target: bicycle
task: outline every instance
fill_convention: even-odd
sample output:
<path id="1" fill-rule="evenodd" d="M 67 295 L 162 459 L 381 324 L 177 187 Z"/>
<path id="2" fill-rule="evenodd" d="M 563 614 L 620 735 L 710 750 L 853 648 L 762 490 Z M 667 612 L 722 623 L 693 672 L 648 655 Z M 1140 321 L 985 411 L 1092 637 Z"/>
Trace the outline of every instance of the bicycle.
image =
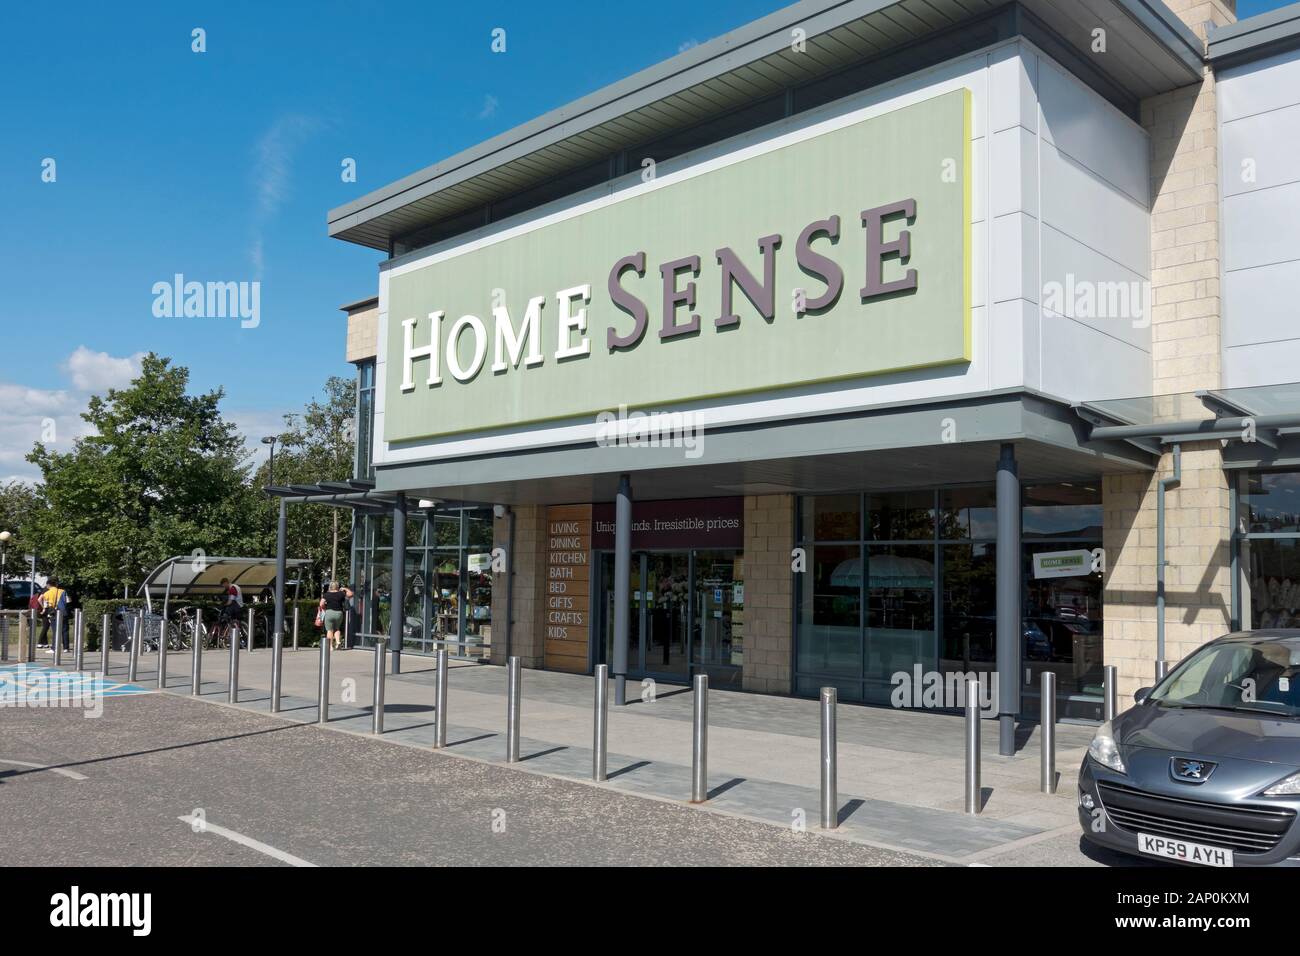
<path id="1" fill-rule="evenodd" d="M 228 648 L 233 634 L 240 648 L 247 648 L 247 629 L 237 614 L 226 617 L 219 617 L 216 624 L 209 633 L 212 639 L 212 647 L 219 648 Z"/>

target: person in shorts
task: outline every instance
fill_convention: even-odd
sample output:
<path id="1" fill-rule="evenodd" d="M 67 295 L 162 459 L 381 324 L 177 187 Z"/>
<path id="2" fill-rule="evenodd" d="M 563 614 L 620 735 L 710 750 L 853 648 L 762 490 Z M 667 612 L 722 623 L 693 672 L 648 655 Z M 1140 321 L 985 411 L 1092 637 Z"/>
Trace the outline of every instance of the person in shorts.
<path id="1" fill-rule="evenodd" d="M 332 649 L 338 649 L 342 641 L 344 621 L 353 593 L 350 589 L 341 587 L 337 581 L 331 581 L 328 588 L 321 599 L 320 604 L 325 632 L 325 639 L 330 640 Z"/>

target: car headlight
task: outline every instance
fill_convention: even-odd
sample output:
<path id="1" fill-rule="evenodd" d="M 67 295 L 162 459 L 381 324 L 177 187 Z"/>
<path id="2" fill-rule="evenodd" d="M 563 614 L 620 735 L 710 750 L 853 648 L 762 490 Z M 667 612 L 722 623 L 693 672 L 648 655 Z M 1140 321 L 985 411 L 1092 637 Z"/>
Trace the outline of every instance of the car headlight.
<path id="1" fill-rule="evenodd" d="M 1296 773 L 1286 778 L 1274 785 L 1263 791 L 1264 795 L 1295 795 L 1300 794 L 1300 773 Z"/>
<path id="2" fill-rule="evenodd" d="M 1099 727 L 1090 743 L 1088 752 L 1091 758 L 1102 765 L 1119 773 L 1126 773 L 1126 769 L 1122 760 L 1118 744 L 1114 738 L 1111 722 L 1106 722 Z"/>

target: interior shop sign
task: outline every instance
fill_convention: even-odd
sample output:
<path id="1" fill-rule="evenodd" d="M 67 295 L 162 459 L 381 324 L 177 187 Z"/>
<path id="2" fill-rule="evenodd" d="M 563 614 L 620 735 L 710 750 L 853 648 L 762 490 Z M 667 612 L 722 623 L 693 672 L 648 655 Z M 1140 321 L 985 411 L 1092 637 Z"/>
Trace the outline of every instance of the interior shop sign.
<path id="1" fill-rule="evenodd" d="M 623 405 L 641 408 L 969 361 L 969 92 L 960 90 L 862 120 L 834 123 L 730 152 L 643 183 L 637 178 L 596 199 L 398 267 L 388 276 L 384 439 L 393 441 L 592 414 Z"/>

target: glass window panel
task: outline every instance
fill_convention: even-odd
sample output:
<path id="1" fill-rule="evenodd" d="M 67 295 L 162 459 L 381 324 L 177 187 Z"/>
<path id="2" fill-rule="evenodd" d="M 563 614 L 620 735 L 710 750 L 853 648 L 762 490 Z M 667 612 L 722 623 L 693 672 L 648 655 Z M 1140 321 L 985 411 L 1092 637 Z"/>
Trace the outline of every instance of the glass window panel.
<path id="1" fill-rule="evenodd" d="M 1241 542 L 1241 563 L 1245 580 L 1242 592 L 1242 619 L 1252 629 L 1271 628 L 1288 628 L 1300 626 L 1300 540 L 1283 538 L 1279 539 L 1259 539 Z"/>
<path id="2" fill-rule="evenodd" d="M 996 490 L 994 486 L 973 487 L 941 491 L 938 534 L 941 540 L 991 539 L 996 537 Z"/>
<path id="3" fill-rule="evenodd" d="M 942 545 L 942 582 L 943 618 L 942 667 L 946 671 L 988 670 L 996 661 L 996 546 L 992 544 Z"/>
<path id="4" fill-rule="evenodd" d="M 807 497 L 801 498 L 801 515 L 800 522 L 801 534 L 805 540 L 836 541 L 858 541 L 861 534 L 860 509 L 860 496 L 856 494 Z"/>
<path id="5" fill-rule="evenodd" d="M 1102 510 L 1101 487 L 1099 480 L 1078 482 L 1025 486 L 1022 492 L 1022 535 L 1027 537 L 1092 538 L 1100 540 L 1102 529 Z"/>
<path id="6" fill-rule="evenodd" d="M 810 549 L 808 571 L 801 575 L 797 669 L 804 673 L 860 676 L 862 663 L 860 622 L 861 568 L 861 548 L 857 545 L 819 545 Z"/>
<path id="7" fill-rule="evenodd" d="M 868 519 L 868 539 L 878 541 L 933 539 L 935 530 L 934 491 L 925 490 L 867 495 Z"/>
<path id="8" fill-rule="evenodd" d="M 934 610 L 936 573 L 934 545 L 896 545 L 868 548 L 868 578 L 867 582 L 865 695 L 869 701 L 884 703 L 889 701 L 894 675 L 900 673 L 912 674 L 917 663 L 925 671 L 937 671 L 938 657 Z"/>
<path id="9" fill-rule="evenodd" d="M 1036 716 L 1038 712 L 1038 691 L 1041 686 L 1041 674 L 1048 669 L 1056 673 L 1058 712 L 1062 717 L 1095 718 L 1101 700 L 1103 672 L 1103 628 L 1101 575 L 1094 573 L 1070 577 L 1033 578 L 1033 554 L 1060 549 L 1056 544 L 1043 542 L 1024 544 L 1023 549 L 1022 572 L 1024 580 L 1021 656 L 1023 664 L 1031 677 L 1024 698 L 1026 716 Z M 1099 541 L 1082 543 L 1076 547 L 1101 546 Z"/>
<path id="10" fill-rule="evenodd" d="M 1245 477 L 1241 499 L 1241 514 L 1246 530 L 1256 533 L 1300 532 L 1300 472 L 1273 473 L 1251 472 Z"/>

